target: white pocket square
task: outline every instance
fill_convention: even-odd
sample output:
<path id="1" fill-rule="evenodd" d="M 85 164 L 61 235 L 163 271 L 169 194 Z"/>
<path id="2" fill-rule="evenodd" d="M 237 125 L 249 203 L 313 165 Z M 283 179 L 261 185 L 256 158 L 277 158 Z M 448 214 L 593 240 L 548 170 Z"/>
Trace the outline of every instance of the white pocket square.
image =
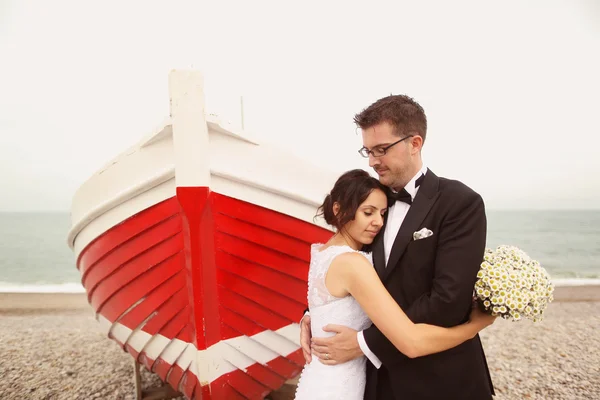
<path id="1" fill-rule="evenodd" d="M 413 233 L 413 240 L 418 240 L 423 239 L 429 237 L 433 235 L 433 232 L 430 230 L 426 228 L 422 228 L 422 229 Z"/>

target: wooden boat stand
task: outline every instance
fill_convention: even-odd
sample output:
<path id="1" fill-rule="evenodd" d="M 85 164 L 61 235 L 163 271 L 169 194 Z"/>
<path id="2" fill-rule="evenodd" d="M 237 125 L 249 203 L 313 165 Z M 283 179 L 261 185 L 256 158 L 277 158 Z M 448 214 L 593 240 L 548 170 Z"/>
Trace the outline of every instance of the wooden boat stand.
<path id="1" fill-rule="evenodd" d="M 140 365 L 134 358 L 134 367 L 133 365 L 134 372 L 133 379 L 134 379 L 136 395 L 136 400 L 165 400 L 172 399 L 178 397 L 183 396 L 183 394 L 174 390 L 169 384 L 164 384 L 163 386 L 142 390 L 140 369 Z"/>

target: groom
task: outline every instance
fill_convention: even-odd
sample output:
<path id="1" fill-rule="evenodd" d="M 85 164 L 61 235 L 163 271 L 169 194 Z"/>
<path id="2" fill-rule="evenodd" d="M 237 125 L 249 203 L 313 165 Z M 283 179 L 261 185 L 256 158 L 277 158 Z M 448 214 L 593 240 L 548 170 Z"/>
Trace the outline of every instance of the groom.
<path id="1" fill-rule="evenodd" d="M 484 204 L 480 196 L 461 182 L 438 177 L 422 163 L 421 150 L 426 137 L 427 122 L 423 108 L 410 97 L 397 95 L 382 98 L 355 116 L 354 121 L 362 129 L 363 145 L 359 153 L 369 159 L 369 164 L 377 173 L 381 182 L 392 189 L 394 198 L 390 202 L 382 234 L 377 237 L 372 245 L 374 265 L 384 285 L 413 322 L 449 327 L 468 321 L 476 275 L 483 257 L 486 239 L 486 220 Z M 315 338 L 310 346 L 310 318 L 308 314 L 301 322 L 301 344 L 308 362 L 311 356 L 317 356 L 324 364 L 334 365 L 348 361 L 364 354 L 368 357 L 367 380 L 364 398 L 368 400 L 404 400 L 439 399 L 480 400 L 491 399 L 494 392 L 479 335 L 452 349 L 439 353 L 412 359 L 399 352 L 374 325 L 363 331 L 357 332 L 347 327 L 331 325 L 326 330 L 337 334 L 330 338 Z"/>

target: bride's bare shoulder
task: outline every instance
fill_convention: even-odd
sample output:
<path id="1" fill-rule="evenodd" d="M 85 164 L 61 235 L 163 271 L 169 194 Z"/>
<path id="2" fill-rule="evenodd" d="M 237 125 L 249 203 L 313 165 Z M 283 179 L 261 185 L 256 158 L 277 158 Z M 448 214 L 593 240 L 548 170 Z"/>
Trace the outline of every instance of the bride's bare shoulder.
<path id="1" fill-rule="evenodd" d="M 354 269 L 373 268 L 371 262 L 363 252 L 348 252 L 341 254 L 337 256 L 332 260 L 331 267 L 336 269 L 340 268 L 347 269 Z"/>

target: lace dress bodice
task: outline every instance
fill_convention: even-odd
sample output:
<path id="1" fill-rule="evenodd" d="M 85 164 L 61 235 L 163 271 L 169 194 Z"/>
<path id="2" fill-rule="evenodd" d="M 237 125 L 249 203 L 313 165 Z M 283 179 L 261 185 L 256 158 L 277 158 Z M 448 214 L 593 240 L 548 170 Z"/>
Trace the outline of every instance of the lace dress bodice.
<path id="1" fill-rule="evenodd" d="M 311 249 L 311 258 L 308 279 L 308 302 L 311 320 L 312 337 L 331 337 L 335 333 L 325 332 L 321 328 L 328 324 L 344 325 L 358 331 L 363 330 L 370 326 L 371 322 L 356 300 L 350 296 L 339 298 L 331 295 L 325 285 L 325 277 L 334 258 L 340 254 L 357 251 L 347 246 L 331 246 L 321 251 L 323 244 L 312 244 Z M 313 357 L 311 363 L 305 365 L 298 383 L 296 394 L 296 400 L 335 399 L 363 399 L 366 376 L 366 358 L 363 356 L 342 364 L 331 366 L 322 364 L 317 357 Z M 372 263 L 371 254 L 360 252 L 364 256 Z"/>

